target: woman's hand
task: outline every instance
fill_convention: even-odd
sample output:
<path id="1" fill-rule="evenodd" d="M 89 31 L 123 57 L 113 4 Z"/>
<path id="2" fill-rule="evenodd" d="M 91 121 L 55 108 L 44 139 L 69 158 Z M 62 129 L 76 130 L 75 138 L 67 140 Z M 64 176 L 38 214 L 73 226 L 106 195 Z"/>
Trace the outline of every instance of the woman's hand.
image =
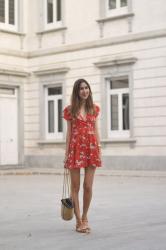
<path id="1" fill-rule="evenodd" d="M 67 154 L 65 154 L 65 157 L 63 163 L 64 161 L 64 167 L 65 167 L 67 160 Z"/>
<path id="2" fill-rule="evenodd" d="M 101 145 L 99 143 L 98 147 L 99 153 L 100 159 L 101 157 Z"/>

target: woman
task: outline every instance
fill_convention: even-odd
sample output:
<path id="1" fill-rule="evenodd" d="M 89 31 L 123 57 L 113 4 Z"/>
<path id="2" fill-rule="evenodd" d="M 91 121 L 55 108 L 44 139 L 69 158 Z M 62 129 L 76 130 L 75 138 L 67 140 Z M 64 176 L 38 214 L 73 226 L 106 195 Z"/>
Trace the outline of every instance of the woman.
<path id="1" fill-rule="evenodd" d="M 63 112 L 63 116 L 67 121 L 66 151 L 65 156 L 65 167 L 70 170 L 71 180 L 71 186 L 72 198 L 74 205 L 74 211 L 76 218 L 76 232 L 88 233 L 90 232 L 90 228 L 88 224 L 88 218 L 87 216 L 92 196 L 92 188 L 95 171 L 96 167 L 101 167 L 101 162 L 100 141 L 99 137 L 97 121 L 97 117 L 99 113 L 99 107 L 93 103 L 92 94 L 91 89 L 89 84 L 86 80 L 82 79 L 78 79 L 74 84 L 73 90 L 71 98 L 71 105 L 66 107 Z M 83 212 L 81 217 L 79 202 L 80 176 L 80 169 L 84 167 L 85 171 L 83 189 Z"/>

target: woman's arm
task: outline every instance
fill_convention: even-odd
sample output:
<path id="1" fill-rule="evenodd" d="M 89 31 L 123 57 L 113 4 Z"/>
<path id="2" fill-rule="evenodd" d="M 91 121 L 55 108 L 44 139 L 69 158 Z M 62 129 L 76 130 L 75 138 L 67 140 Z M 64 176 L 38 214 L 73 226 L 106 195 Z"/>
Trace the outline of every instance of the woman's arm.
<path id="1" fill-rule="evenodd" d="M 68 157 L 69 147 L 71 135 L 71 131 L 72 125 L 71 127 L 71 122 L 69 119 L 67 122 L 67 128 L 66 139 L 66 143 L 65 158 L 65 162 L 67 158 Z"/>
<path id="2" fill-rule="evenodd" d="M 99 151 L 101 151 L 100 138 L 98 124 L 98 119 L 96 119 L 95 124 L 95 132 L 98 144 L 99 148 Z"/>

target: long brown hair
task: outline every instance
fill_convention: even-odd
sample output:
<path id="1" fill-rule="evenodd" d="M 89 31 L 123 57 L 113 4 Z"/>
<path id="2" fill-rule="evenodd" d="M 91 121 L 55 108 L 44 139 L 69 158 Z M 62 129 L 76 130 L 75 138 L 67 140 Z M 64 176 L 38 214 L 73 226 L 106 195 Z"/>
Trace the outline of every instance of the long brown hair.
<path id="1" fill-rule="evenodd" d="M 74 84 L 72 93 L 71 98 L 71 109 L 70 111 L 72 116 L 75 117 L 77 116 L 81 106 L 81 99 L 79 95 L 80 87 L 81 83 L 83 83 L 83 82 L 88 86 L 89 90 L 89 95 L 86 101 L 85 108 L 86 113 L 94 114 L 95 113 L 93 100 L 91 88 L 89 83 L 84 79 L 77 79 Z"/>

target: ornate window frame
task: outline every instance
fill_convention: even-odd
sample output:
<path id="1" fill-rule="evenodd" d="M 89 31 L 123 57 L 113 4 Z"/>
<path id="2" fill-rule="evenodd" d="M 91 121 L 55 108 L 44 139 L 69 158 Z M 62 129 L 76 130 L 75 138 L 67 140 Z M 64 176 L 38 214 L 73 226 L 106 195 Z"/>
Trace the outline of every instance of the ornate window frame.
<path id="1" fill-rule="evenodd" d="M 132 56 L 124 56 L 126 57 L 122 57 L 108 58 L 104 59 L 95 63 L 94 63 L 96 67 L 100 69 L 101 75 L 101 110 L 102 108 L 101 116 L 101 120 L 106 121 L 102 124 L 101 131 L 101 137 L 103 142 L 121 142 L 134 141 L 133 136 L 133 71 L 132 67 L 133 65 L 137 60 L 138 59 Z M 130 98 L 130 104 L 129 109 L 130 115 L 130 126 L 129 124 L 130 130 L 126 133 L 116 133 L 115 137 L 110 131 L 109 128 L 110 122 L 109 124 L 110 115 L 108 114 L 109 110 L 109 102 L 108 85 L 108 81 L 111 79 L 125 79 L 127 78 L 129 83 L 129 91 L 128 91 Z"/>

